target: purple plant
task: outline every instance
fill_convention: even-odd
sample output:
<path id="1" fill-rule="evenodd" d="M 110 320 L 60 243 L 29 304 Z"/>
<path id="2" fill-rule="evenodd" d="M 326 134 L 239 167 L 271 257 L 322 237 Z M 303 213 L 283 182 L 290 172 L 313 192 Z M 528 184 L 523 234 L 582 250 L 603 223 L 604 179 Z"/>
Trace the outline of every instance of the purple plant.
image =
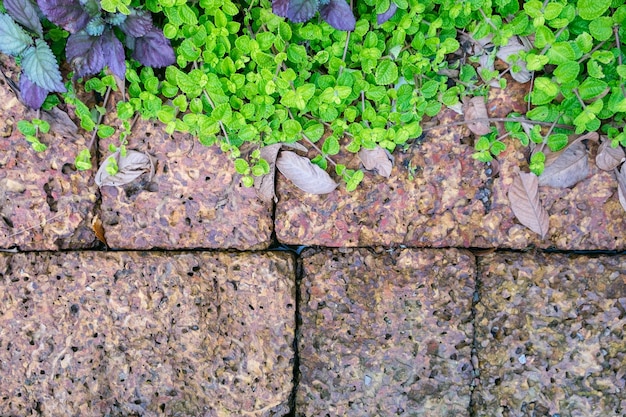
<path id="1" fill-rule="evenodd" d="M 97 74 L 106 66 L 120 79 L 124 79 L 126 69 L 124 47 L 113 31 L 113 27 L 117 26 L 124 34 L 126 46 L 133 51 L 132 57 L 144 65 L 154 67 L 163 67 L 175 63 L 175 54 L 168 40 L 153 25 L 150 13 L 142 10 L 133 9 L 129 15 L 118 13 L 113 14 L 102 11 L 98 2 L 94 0 L 81 1 L 77 0 L 37 0 L 38 5 L 45 16 L 53 23 L 70 32 L 66 47 L 66 58 L 74 69 L 76 77 Z"/>
<path id="2" fill-rule="evenodd" d="M 305 22 L 310 19 L 319 11 L 321 18 L 338 30 L 352 31 L 355 27 L 356 21 L 354 14 L 345 0 L 272 0 L 272 10 L 276 15 L 287 18 L 295 23 Z M 394 15 L 397 9 L 397 5 L 391 1 L 390 6 L 386 12 L 377 15 L 377 23 L 380 24 L 384 23 Z"/>
<path id="3" fill-rule="evenodd" d="M 97 0 L 36 0 L 3 0 L 8 14 L 0 13 L 0 52 L 21 58 L 22 70 L 19 83 L 22 99 L 29 107 L 40 108 L 49 92 L 66 92 L 56 58 L 43 38 L 43 28 L 39 19 L 41 15 L 70 33 L 66 46 L 66 58 L 74 70 L 75 78 L 97 74 L 107 66 L 114 75 L 123 80 L 125 77 L 126 67 L 124 46 L 114 31 L 115 26 L 122 32 L 126 47 L 133 51 L 131 56 L 145 66 L 162 67 L 173 64 L 175 60 L 174 50 L 161 31 L 154 27 L 150 13 L 137 9 L 131 9 L 129 15 L 102 11 Z"/>

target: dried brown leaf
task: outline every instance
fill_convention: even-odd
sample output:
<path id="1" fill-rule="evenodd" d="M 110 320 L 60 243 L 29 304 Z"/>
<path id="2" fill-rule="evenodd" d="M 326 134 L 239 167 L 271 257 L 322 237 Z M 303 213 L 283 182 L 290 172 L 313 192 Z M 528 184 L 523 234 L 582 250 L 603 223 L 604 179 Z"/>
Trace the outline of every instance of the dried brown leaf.
<path id="1" fill-rule="evenodd" d="M 119 150 L 114 153 L 102 163 L 95 177 L 95 181 L 98 186 L 119 186 L 127 184 L 133 181 L 144 173 L 149 172 L 151 178 L 154 174 L 155 169 L 153 159 L 148 155 L 139 151 L 127 150 L 126 155 L 121 157 Z M 109 162 L 109 158 L 113 158 L 117 161 L 118 171 L 115 175 L 110 175 L 106 169 Z"/>
<path id="2" fill-rule="evenodd" d="M 255 177 L 254 182 L 254 186 L 260 199 L 265 202 L 277 202 L 278 200 L 275 194 L 275 177 L 276 159 L 281 148 L 288 147 L 307 153 L 307 148 L 297 142 L 295 143 L 278 143 L 266 146 L 260 149 L 260 155 L 270 166 L 268 173 L 259 177 Z"/>
<path id="3" fill-rule="evenodd" d="M 74 137 L 78 131 L 77 125 L 73 122 L 67 113 L 57 107 L 53 107 L 52 109 L 41 112 L 41 118 L 49 123 L 50 126 L 50 130 L 65 137 Z"/>
<path id="4" fill-rule="evenodd" d="M 546 210 L 541 204 L 538 194 L 538 179 L 534 174 L 519 172 L 513 181 L 508 191 L 508 195 L 512 210 L 517 219 L 525 226 L 534 232 L 540 235 L 543 239 L 548 232 L 549 224 L 549 218 Z"/>
<path id="5" fill-rule="evenodd" d="M 365 169 L 368 170 L 373 170 L 383 177 L 389 178 L 393 167 L 393 156 L 385 149 L 377 145 L 374 149 L 367 149 L 363 148 L 358 152 L 358 156 L 362 162 Z"/>
<path id="6" fill-rule="evenodd" d="M 596 165 L 601 169 L 605 171 L 611 171 L 619 166 L 623 162 L 626 160 L 626 155 L 623 148 L 619 145 L 614 149 L 611 145 L 611 141 L 604 136 L 599 148 L 596 157 Z"/>
<path id="7" fill-rule="evenodd" d="M 626 212 L 626 168 L 622 164 L 621 170 L 615 169 L 615 172 L 618 184 L 618 196 L 620 203 Z"/>
<path id="8" fill-rule="evenodd" d="M 262 148 L 260 150 L 261 158 L 267 161 L 270 167 L 268 174 L 259 177 L 255 177 L 254 186 L 260 199 L 265 202 L 270 202 L 272 201 L 277 202 L 277 198 L 275 194 L 275 175 L 276 161 L 281 145 L 279 142 Z"/>
<path id="9" fill-rule="evenodd" d="M 276 166 L 281 173 L 303 191 L 313 194 L 324 194 L 332 192 L 338 185 L 326 172 L 316 165 L 312 164 L 308 158 L 302 157 L 291 151 L 282 151 L 276 161 Z"/>
<path id="10" fill-rule="evenodd" d="M 107 241 L 106 243 L 105 233 L 102 221 L 99 218 L 97 214 L 93 217 L 92 224 L 92 229 L 97 239 L 103 243 L 108 246 Z"/>
<path id="11" fill-rule="evenodd" d="M 489 122 L 484 121 L 476 122 L 472 122 L 472 120 L 479 119 L 487 119 L 488 117 L 487 109 L 484 97 L 476 96 L 468 100 L 464 100 L 463 106 L 464 116 L 464 120 L 467 124 L 468 128 L 476 135 L 484 135 L 491 132 Z"/>
<path id="12" fill-rule="evenodd" d="M 587 151 L 585 145 L 581 142 L 577 142 L 570 146 L 548 165 L 546 165 L 543 172 L 539 177 L 538 181 L 540 186 L 548 186 L 558 188 L 565 188 L 572 187 L 580 181 L 585 179 L 589 175 L 590 171 L 588 163 Z"/>

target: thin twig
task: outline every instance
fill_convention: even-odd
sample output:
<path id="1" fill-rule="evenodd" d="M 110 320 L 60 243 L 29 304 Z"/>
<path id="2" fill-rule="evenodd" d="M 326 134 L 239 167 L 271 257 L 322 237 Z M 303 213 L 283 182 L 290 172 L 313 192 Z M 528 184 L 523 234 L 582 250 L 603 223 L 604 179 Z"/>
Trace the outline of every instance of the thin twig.
<path id="1" fill-rule="evenodd" d="M 41 222 L 39 224 L 22 229 L 12 234 L 7 236 L 7 238 L 11 238 L 17 236 L 30 230 L 32 230 L 38 227 L 42 227 L 46 225 L 46 223 L 47 223 L 61 216 L 67 214 L 65 213 L 56 213 L 58 214 L 48 219 L 45 219 Z"/>
<path id="2" fill-rule="evenodd" d="M 302 133 L 302 137 L 321 155 L 329 162 L 332 164 L 330 165 L 336 166 L 336 163 L 326 154 L 309 138 L 305 135 L 307 134 Z M 288 109 L 288 113 L 291 119 L 295 121 L 295 119 L 291 111 L 291 109 Z"/>
<path id="3" fill-rule="evenodd" d="M 619 26 L 614 24 L 613 29 L 614 35 L 615 35 L 618 54 L 618 64 L 621 66 L 623 63 L 622 58 L 621 45 L 619 35 Z M 623 82 L 621 86 L 623 94 L 625 97 L 626 95 L 626 87 L 624 83 Z"/>
<path id="4" fill-rule="evenodd" d="M 231 145 L 228 134 L 224 125 L 221 120 L 218 120 L 218 123 L 221 129 L 224 136 L 224 138 L 229 146 Z M 216 106 L 209 95 L 207 91 L 203 87 L 202 92 L 202 93 L 209 103 L 212 109 L 214 110 Z M 194 69 L 198 69 L 197 61 L 194 61 L 193 64 Z"/>
<path id="5" fill-rule="evenodd" d="M 423 131 L 426 131 L 456 126 L 464 125 L 469 123 L 510 122 L 518 122 L 523 123 L 534 124 L 544 126 L 552 126 L 554 122 L 549 122 L 537 121 L 521 118 L 475 118 L 470 120 L 466 121 L 453 122 L 424 128 Z M 556 124 L 553 126 L 560 128 L 574 131 L 576 129 L 572 126 L 560 124 Z"/>
<path id="6" fill-rule="evenodd" d="M 342 61 L 345 65 L 345 62 L 347 54 L 349 44 L 350 36 L 352 32 L 348 30 L 347 34 L 342 57 Z M 344 69 L 344 65 L 339 68 L 338 76 L 342 76 L 341 75 Z"/>

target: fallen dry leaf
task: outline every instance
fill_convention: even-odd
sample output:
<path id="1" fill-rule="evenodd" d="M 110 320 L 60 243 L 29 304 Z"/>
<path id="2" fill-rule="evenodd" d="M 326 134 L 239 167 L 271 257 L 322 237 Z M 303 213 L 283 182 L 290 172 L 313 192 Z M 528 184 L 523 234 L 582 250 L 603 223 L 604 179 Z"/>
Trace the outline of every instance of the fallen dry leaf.
<path id="1" fill-rule="evenodd" d="M 517 219 L 525 226 L 534 232 L 540 235 L 543 240 L 548 231 L 549 225 L 549 218 L 546 210 L 541 204 L 538 194 L 538 178 L 534 174 L 519 172 L 513 181 L 508 191 L 508 195 L 512 210 Z"/>
<path id="2" fill-rule="evenodd" d="M 133 150 L 127 150 L 126 155 L 121 157 L 119 150 L 114 153 L 102 163 L 95 177 L 95 181 L 98 186 L 119 186 L 127 184 L 133 181 L 144 173 L 149 172 L 151 178 L 154 174 L 155 168 L 154 163 L 151 157 L 145 153 Z M 109 162 L 109 158 L 114 158 L 117 162 L 118 168 L 118 172 L 113 176 L 108 173 L 106 169 Z"/>
<path id="3" fill-rule="evenodd" d="M 281 151 L 276 161 L 276 166 L 281 173 L 303 191 L 313 194 L 324 194 L 332 192 L 338 185 L 326 172 L 316 165 L 312 164 L 308 158 L 302 157 L 291 151 Z"/>
<path id="4" fill-rule="evenodd" d="M 588 163 L 587 152 L 585 145 L 581 142 L 577 142 L 570 146 L 555 159 L 545 166 L 543 173 L 538 177 L 538 184 L 541 186 L 548 186 L 558 188 L 565 188 L 572 187 L 580 181 L 585 179 L 589 175 L 590 171 Z"/>
<path id="5" fill-rule="evenodd" d="M 74 137 L 78 131 L 78 127 L 71 119 L 67 113 L 57 107 L 53 107 L 52 109 L 41 112 L 41 118 L 49 123 L 51 131 L 53 131 L 65 137 Z"/>
<path id="6" fill-rule="evenodd" d="M 618 196 L 620 203 L 626 212 L 626 168 L 622 164 L 621 170 L 615 169 L 615 172 L 618 184 Z"/>
<path id="7" fill-rule="evenodd" d="M 270 167 L 268 173 L 259 177 L 255 177 L 254 182 L 254 186 L 260 199 L 265 202 L 277 202 L 278 200 L 275 194 L 275 175 L 276 159 L 281 147 L 281 143 L 277 143 L 261 148 L 260 150 L 261 158 L 267 161 Z"/>
<path id="8" fill-rule="evenodd" d="M 365 169 L 368 170 L 373 170 L 383 177 L 389 178 L 393 167 L 393 156 L 385 149 L 377 145 L 374 149 L 367 149 L 363 148 L 358 152 L 358 156 L 362 162 Z"/>
<path id="9" fill-rule="evenodd" d="M 598 141 L 599 137 L 598 132 L 589 132 L 583 135 L 572 135 L 568 137 L 568 144 L 562 149 L 556 152 L 551 152 L 549 149 L 544 151 L 546 158 L 545 162 L 545 166 L 552 164 L 564 152 L 571 147 L 576 146 L 584 140 Z M 533 151 L 533 153 L 540 148 L 536 147 Z"/>
<path id="10" fill-rule="evenodd" d="M 102 222 L 99 218 L 97 214 L 93 217 L 92 224 L 92 229 L 97 239 L 103 243 L 108 246 L 107 241 L 106 243 L 105 233 Z"/>
<path id="11" fill-rule="evenodd" d="M 276 161 L 278 153 L 283 146 L 296 149 L 306 153 L 307 149 L 302 145 L 298 143 L 277 143 L 260 148 L 261 159 L 262 158 L 269 163 L 270 168 L 268 173 L 259 177 L 255 177 L 254 182 L 254 186 L 260 199 L 265 202 L 277 202 L 278 200 L 275 194 L 275 175 Z"/>
<path id="12" fill-rule="evenodd" d="M 491 132 L 489 122 L 484 121 L 476 122 L 472 122 L 472 120 L 479 119 L 487 119 L 488 117 L 487 109 L 484 97 L 476 96 L 468 100 L 466 99 L 463 103 L 464 119 L 470 131 L 479 136 L 487 134 Z"/>
<path id="13" fill-rule="evenodd" d="M 610 171 L 616 168 L 626 160 L 626 155 L 623 148 L 619 145 L 615 148 L 611 147 L 611 142 L 606 136 L 602 136 L 602 141 L 598 149 L 596 157 L 596 165 L 601 169 L 605 171 Z"/>

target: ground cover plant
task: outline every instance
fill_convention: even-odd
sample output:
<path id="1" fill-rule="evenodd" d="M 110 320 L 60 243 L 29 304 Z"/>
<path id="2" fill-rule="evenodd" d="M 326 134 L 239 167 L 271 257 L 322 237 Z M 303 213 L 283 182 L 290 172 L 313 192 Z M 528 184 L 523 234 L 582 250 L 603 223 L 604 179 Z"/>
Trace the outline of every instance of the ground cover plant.
<path id="1" fill-rule="evenodd" d="M 218 146 L 230 154 L 245 186 L 258 185 L 265 198 L 273 198 L 274 166 L 307 192 L 329 193 L 338 185 L 332 177 L 341 179 L 349 191 L 356 188 L 368 169 L 389 176 L 393 151 L 406 148 L 424 132 L 423 124 L 447 106 L 464 115 L 464 122 L 475 135 L 475 158 L 487 163 L 498 156 L 514 139 L 529 147 L 529 174 L 520 174 L 510 195 L 512 207 L 520 221 L 544 236 L 547 229 L 535 188 L 539 185 L 572 187 L 571 172 L 586 173 L 583 141 L 596 140 L 603 142 L 597 160 L 614 161 L 601 166 L 616 172 L 620 200 L 626 208 L 626 175 L 621 167 L 626 140 L 626 62 L 626 7 L 621 0 L 496 1 L 406 0 L 319 1 L 315 0 L 201 0 L 190 2 L 175 0 L 108 0 L 97 3 L 61 0 L 47 3 L 77 6 L 61 16 L 49 14 L 40 31 L 31 12 L 25 18 L 11 8 L 18 0 L 4 1 L 0 39 L 4 40 L 2 52 L 17 56 L 24 68 L 24 78 L 49 92 L 59 92 L 65 102 L 74 107 L 83 127 L 102 137 L 118 134 L 120 143 L 102 168 L 114 177 L 124 165 L 126 137 L 132 133 L 132 120 L 137 117 L 161 120 L 168 132 L 190 132 L 205 146 Z M 43 49 L 48 41 L 58 60 L 68 60 L 73 76 L 104 98 L 94 111 L 81 102 L 72 83 L 60 84 L 60 76 L 52 71 L 52 81 L 43 82 L 29 68 L 28 51 Z M 505 74 L 532 85 L 526 114 L 511 114 L 505 123 L 506 131 L 498 131 L 486 111 L 484 98 L 490 88 L 507 88 Z M 110 91 L 121 90 L 123 99 L 115 104 L 120 126 L 105 126 L 100 123 Z M 345 144 L 345 151 L 359 153 L 364 169 L 351 169 L 333 160 Z M 101 59 L 84 59 L 85 48 L 109 41 L 117 45 Z M 36 133 L 43 125 L 35 120 L 23 125 L 27 139 L 40 151 Z M 90 168 L 90 148 L 77 157 L 77 167 Z M 297 154 L 298 149 L 317 151 L 312 161 Z M 173 54 L 160 55 L 161 47 L 172 44 Z M 131 52 L 122 66 L 122 43 Z M 50 52 L 41 61 L 52 68 Z M 54 94 L 43 105 L 55 103 Z M 129 28 L 132 21 L 139 29 Z"/>

